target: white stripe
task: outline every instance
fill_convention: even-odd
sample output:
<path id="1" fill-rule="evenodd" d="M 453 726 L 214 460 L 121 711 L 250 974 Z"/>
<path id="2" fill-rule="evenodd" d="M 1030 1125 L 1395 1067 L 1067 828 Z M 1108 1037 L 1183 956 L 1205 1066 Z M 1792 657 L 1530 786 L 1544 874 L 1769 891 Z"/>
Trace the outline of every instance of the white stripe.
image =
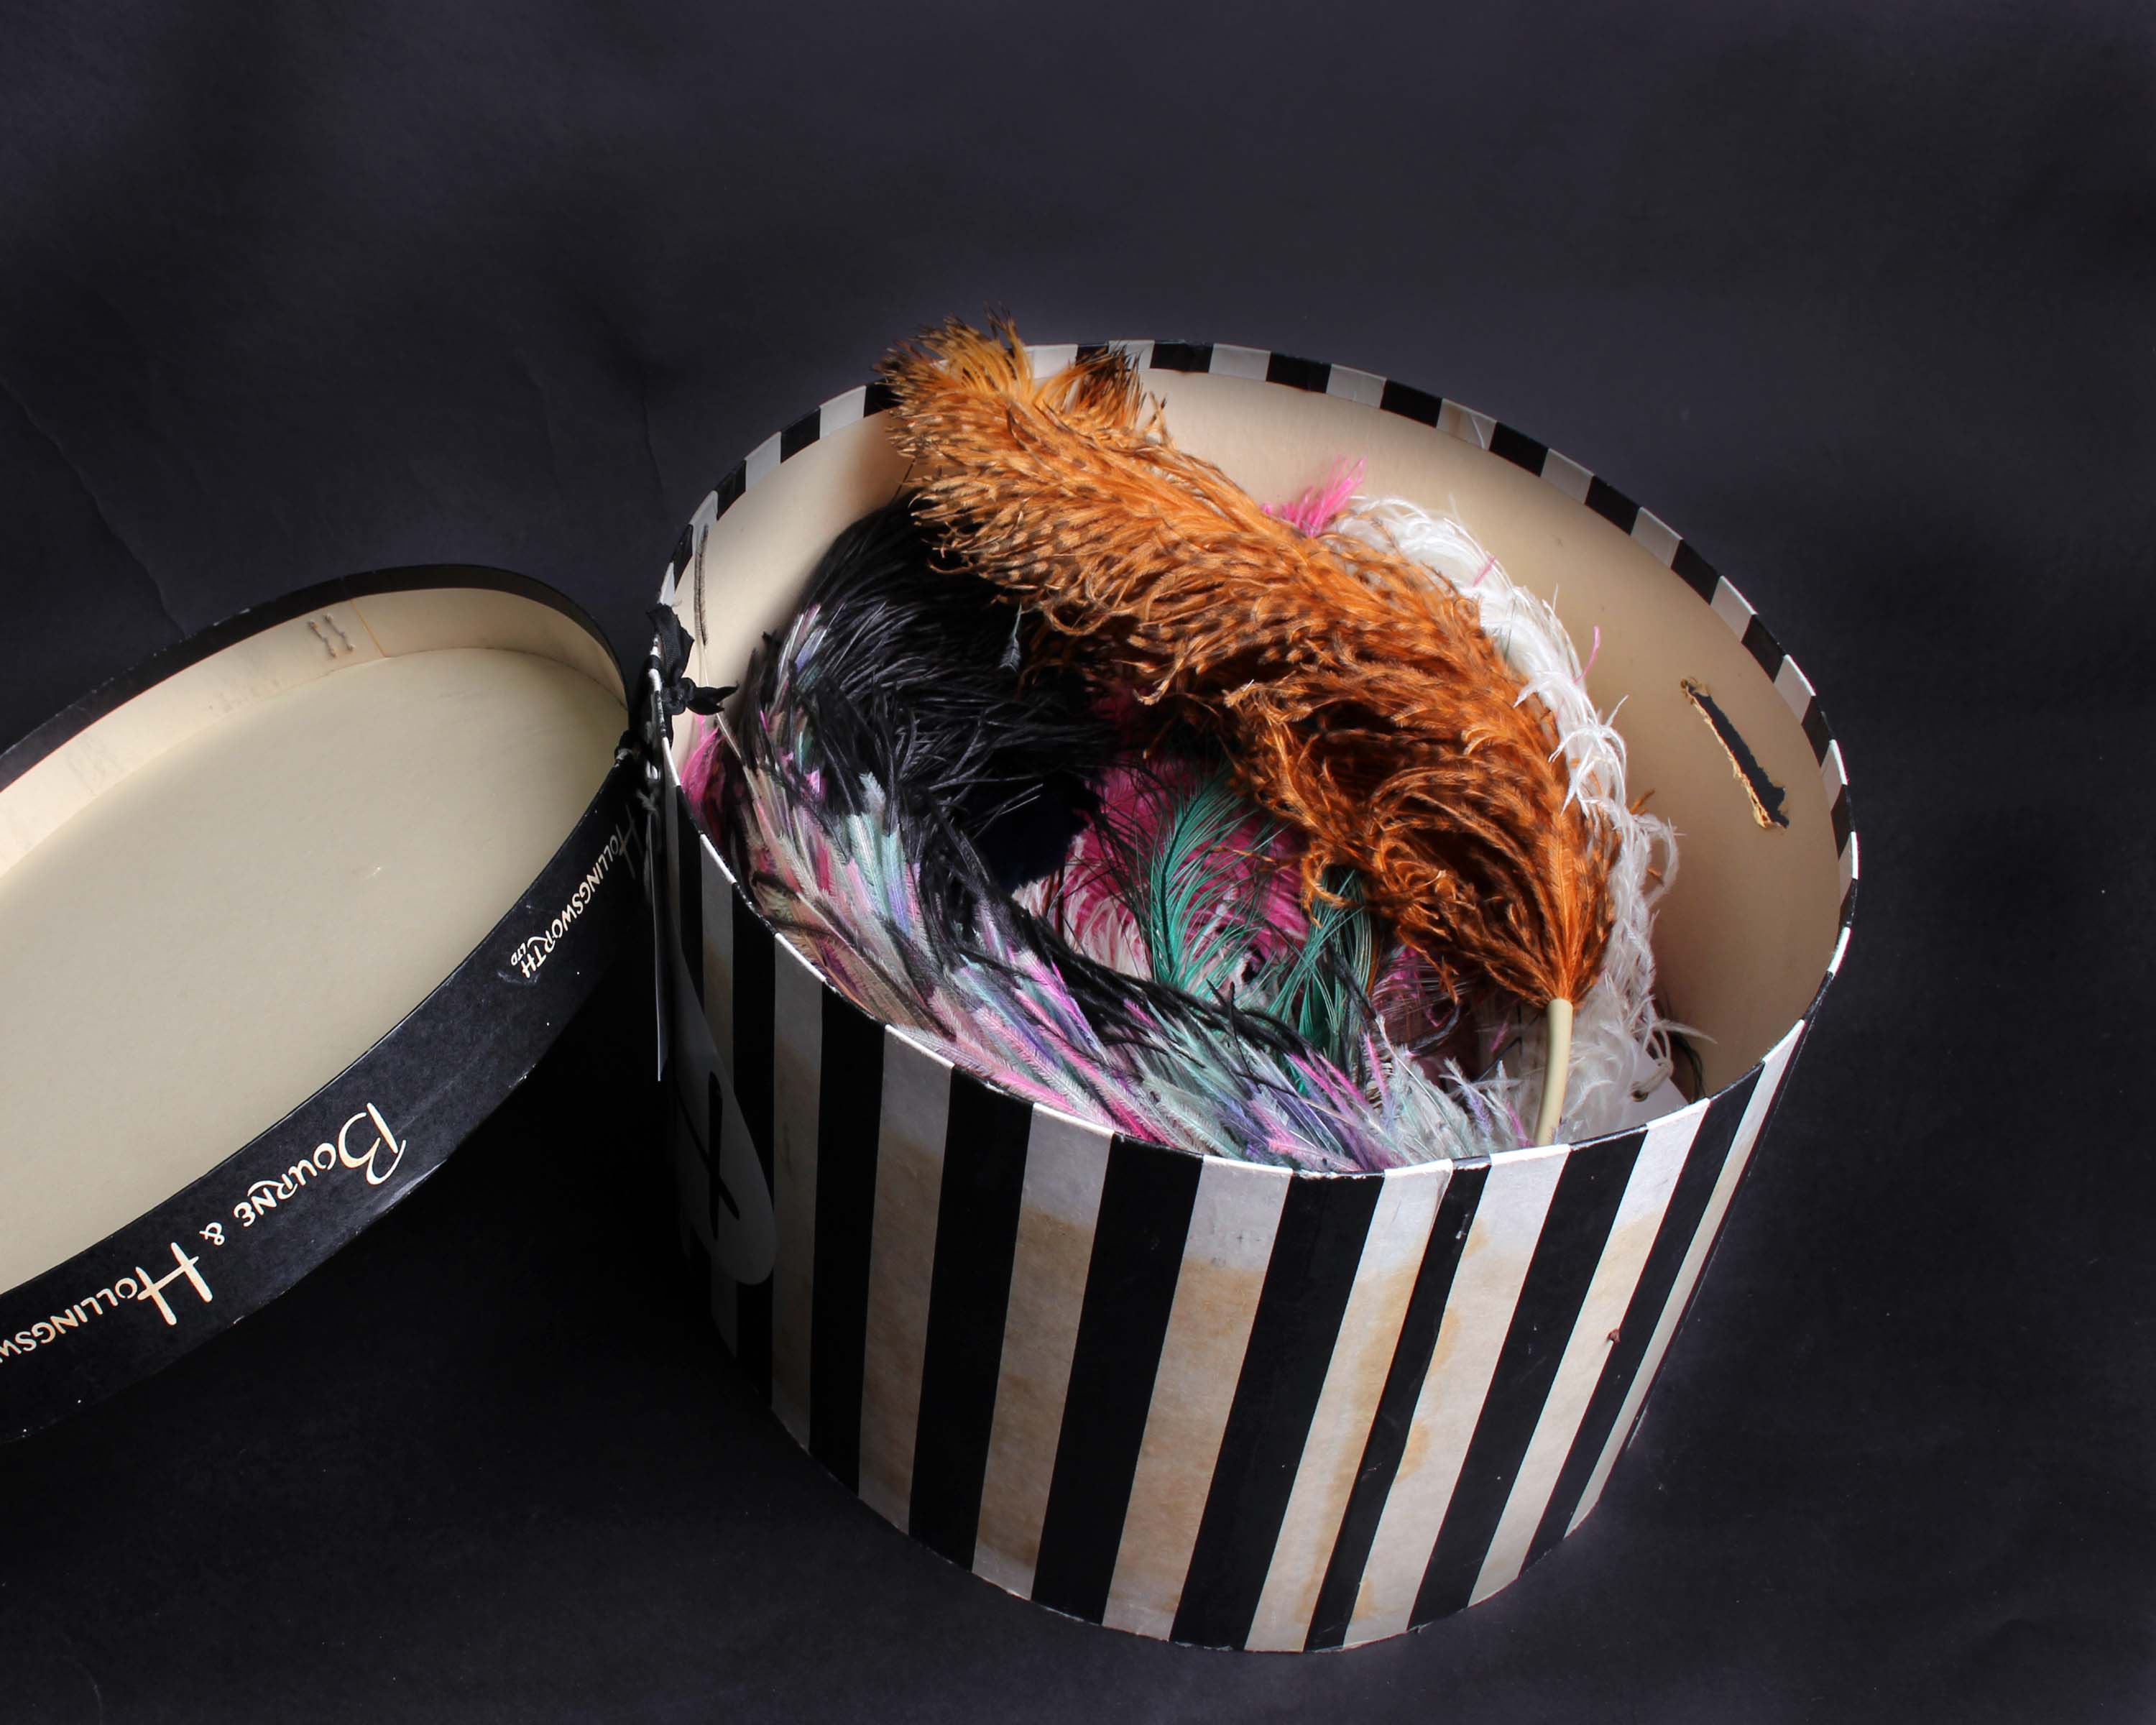
<path id="1" fill-rule="evenodd" d="M 902 1530 L 907 1524 L 952 1067 L 895 1029 L 886 1029 L 869 1279 L 861 1419 L 860 1496 Z"/>
<path id="2" fill-rule="evenodd" d="M 1708 1106 L 1702 1101 L 1650 1123 L 1635 1163 L 1599 1261 L 1469 1601 L 1476 1603 L 1518 1577 L 1618 1333 L 1686 1157 Z"/>
<path id="3" fill-rule="evenodd" d="M 837 432 L 860 423 L 865 416 L 866 387 L 860 386 L 824 403 L 819 411 L 819 439 L 829 437 Z"/>
<path id="4" fill-rule="evenodd" d="M 1837 974 L 1844 960 L 1849 942 L 1851 929 L 1845 925 L 1840 932 L 1835 949 L 1829 963 L 1828 969 L 1830 975 Z"/>
<path id="5" fill-rule="evenodd" d="M 1632 527 L 1632 537 L 1666 567 L 1671 563 L 1681 542 L 1681 536 L 1650 511 L 1642 508 Z"/>
<path id="6" fill-rule="evenodd" d="M 1232 377 L 1261 382 L 1265 378 L 1270 357 L 1269 351 L 1226 344 L 1214 344 L 1209 368 L 1211 375 Z"/>
<path id="7" fill-rule="evenodd" d="M 1444 400 L 1441 404 L 1437 429 L 1458 439 L 1484 449 L 1488 449 L 1496 424 L 1493 418 L 1450 400 Z"/>
<path id="8" fill-rule="evenodd" d="M 1857 835 L 1852 829 L 1847 844 L 1840 855 L 1839 869 L 1842 895 L 1845 897 L 1850 886 L 1859 877 L 1857 849 Z"/>
<path id="9" fill-rule="evenodd" d="M 698 505 L 690 523 L 694 536 L 691 545 L 699 547 L 718 516 L 718 504 L 717 493 L 715 490 L 706 493 Z"/>
<path id="10" fill-rule="evenodd" d="M 1351 1492 L 1450 1169 L 1442 1163 L 1398 1171 L 1384 1178 L 1269 1566 L 1246 1646 L 1252 1650 L 1299 1651 L 1303 1648 L 1328 1562 Z"/>
<path id="11" fill-rule="evenodd" d="M 1839 740 L 1830 740 L 1820 762 L 1820 775 L 1823 791 L 1830 810 L 1838 793 L 1848 784 L 1848 779 Z"/>
<path id="12" fill-rule="evenodd" d="M 1584 504 L 1593 477 L 1591 471 L 1553 449 L 1546 453 L 1541 475 L 1544 480 L 1575 501 Z"/>
<path id="13" fill-rule="evenodd" d="M 781 434 L 774 433 L 749 454 L 744 464 L 744 489 L 752 488 L 774 472 L 780 465 L 781 453 Z"/>
<path id="14" fill-rule="evenodd" d="M 1567 1530 L 1575 1529 L 1597 1504 L 1615 1459 L 1625 1444 L 1719 1230 L 1804 1026 L 1801 1020 L 1763 1060 L 1761 1073 L 1708 1202 L 1604 1450 L 1585 1487 Z"/>
<path id="15" fill-rule="evenodd" d="M 659 603 L 671 609 L 675 603 L 677 583 L 676 572 L 670 561 L 667 567 L 660 592 Z"/>
<path id="16" fill-rule="evenodd" d="M 974 1571 L 1022 1597 L 1031 1594 L 1040 1533 L 1064 1414 L 1096 1224 L 1113 1134 L 1108 1129 L 1036 1106 L 1031 1121 L 991 1439 L 983 1477 Z"/>
<path id="17" fill-rule="evenodd" d="M 1712 608 L 1741 641 L 1755 613 L 1754 609 L 1725 578 L 1717 577 L 1717 585 L 1711 603 Z"/>
<path id="18" fill-rule="evenodd" d="M 1078 353 L 1077 344 L 1057 344 L 1037 346 L 1029 344 L 1026 349 L 1032 376 L 1037 380 L 1049 377 L 1075 363 Z"/>
<path id="19" fill-rule="evenodd" d="M 1282 1169 L 1208 1158 L 1203 1165 L 1103 1621 L 1111 1627 L 1164 1638 L 1171 1630 L 1234 1396 L 1291 1174 Z"/>
<path id="20" fill-rule="evenodd" d="M 783 937 L 777 941 L 774 1025 L 773 1190 L 777 1239 L 773 1277 L 772 1399 L 778 1417 L 804 1447 L 808 1440 L 811 1332 L 824 985 L 811 967 Z"/>
<path id="21" fill-rule="evenodd" d="M 1775 675 L 1774 685 L 1800 725 L 1806 716 L 1816 692 L 1792 657 L 1785 656 Z"/>
<path id="22" fill-rule="evenodd" d="M 1492 1164 L 1455 1275 L 1429 1368 L 1412 1416 L 1409 1441 L 1381 1514 L 1345 1641 L 1352 1645 L 1405 1631 L 1517 1304 L 1567 1152 L 1544 1148 Z"/>
<path id="23" fill-rule="evenodd" d="M 1381 377 L 1350 367 L 1335 365 L 1331 368 L 1326 391 L 1327 394 L 1374 407 L 1381 403 L 1386 381 Z"/>

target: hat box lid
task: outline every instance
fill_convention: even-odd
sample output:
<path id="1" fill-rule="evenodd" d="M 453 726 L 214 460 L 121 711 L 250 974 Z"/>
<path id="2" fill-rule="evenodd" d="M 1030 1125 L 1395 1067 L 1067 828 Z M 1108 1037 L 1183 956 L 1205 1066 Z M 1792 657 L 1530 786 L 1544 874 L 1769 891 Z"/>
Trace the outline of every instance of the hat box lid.
<path id="1" fill-rule="evenodd" d="M 161 1368 L 279 1295 L 418 1185 L 526 1075 L 594 985 L 639 908 L 629 793 L 642 765 L 624 748 L 625 692 L 613 655 L 592 619 L 542 583 L 490 568 L 436 566 L 373 572 L 314 586 L 232 618 L 160 653 L 0 752 L 0 1437 L 19 1436 Z"/>

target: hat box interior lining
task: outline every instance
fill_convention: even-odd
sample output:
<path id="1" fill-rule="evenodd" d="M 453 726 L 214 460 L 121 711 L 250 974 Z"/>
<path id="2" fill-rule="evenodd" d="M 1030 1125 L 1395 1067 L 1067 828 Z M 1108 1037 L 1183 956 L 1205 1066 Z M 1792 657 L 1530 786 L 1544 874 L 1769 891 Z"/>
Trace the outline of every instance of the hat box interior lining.
<path id="1" fill-rule="evenodd" d="M 625 716 L 619 676 L 605 647 L 572 617 L 521 592 L 455 586 L 339 594 L 189 664 L 83 726 L 0 788 L 0 1288 L 12 1287 L 85 1249 L 218 1163 L 328 1082 L 397 1024 L 482 940 L 545 865 L 607 776 Z"/>

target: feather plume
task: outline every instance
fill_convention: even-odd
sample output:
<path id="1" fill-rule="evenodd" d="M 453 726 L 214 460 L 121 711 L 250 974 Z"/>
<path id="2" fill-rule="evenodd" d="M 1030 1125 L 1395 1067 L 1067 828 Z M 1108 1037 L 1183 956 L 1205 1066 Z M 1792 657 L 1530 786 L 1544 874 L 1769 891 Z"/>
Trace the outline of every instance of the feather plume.
<path id="1" fill-rule="evenodd" d="M 1107 784 L 1130 769 L 1099 770 L 1113 730 L 1050 666 L 1034 670 L 1009 652 L 1010 607 L 981 583 L 933 570 L 901 504 L 856 525 L 834 546 L 796 620 L 752 667 L 729 760 L 700 742 L 690 752 L 711 785 L 704 809 L 759 907 L 853 1000 L 1017 1092 L 1140 1137 L 1242 1158 L 1338 1171 L 1494 1151 L 1519 1142 L 1517 1120 L 1454 1073 L 1433 1074 L 1394 1042 L 1361 983 L 1369 920 L 1342 901 L 1307 927 L 1279 926 L 1269 915 L 1266 889 L 1279 868 L 1263 837 L 1273 823 L 1223 788 L 1217 770 L 1144 775 L 1158 793 L 1147 815 L 1101 839 L 1113 817 L 1073 796 L 1080 835 L 1155 882 L 1157 911 L 1142 913 L 1170 969 L 1214 993 L 1177 987 L 1152 972 L 1126 975 L 1077 949 L 1026 906 L 1047 889 L 1036 881 L 1012 900 L 983 850 L 1009 811 L 1033 809 L 1058 778 Z M 1214 914 L 1214 888 L 1240 906 L 1231 917 Z"/>
<path id="2" fill-rule="evenodd" d="M 1397 551 L 1422 566 L 1474 605 L 1483 633 L 1496 643 L 1522 686 L 1553 716 L 1573 800 L 1614 841 L 1608 888 L 1611 927 L 1598 977 L 1578 1004 L 1570 1053 L 1563 1130 L 1574 1141 L 1637 1122 L 1640 1102 L 1672 1072 L 1671 1035 L 1683 1029 L 1664 1019 L 1656 1003 L 1652 929 L 1657 905 L 1676 876 L 1676 834 L 1667 821 L 1633 807 L 1628 796 L 1626 750 L 1611 716 L 1599 712 L 1588 692 L 1585 666 L 1552 605 L 1512 581 L 1501 563 L 1455 519 L 1432 515 L 1403 499 L 1358 500 L 1339 520 L 1340 531 Z M 1547 1055 L 1537 1026 L 1523 1033 L 1519 1062 L 1526 1071 L 1539 1070 Z"/>
<path id="3" fill-rule="evenodd" d="M 1358 875 L 1371 908 L 1423 955 L 1448 990 L 1481 977 L 1537 1008 L 1584 996 L 1599 966 L 1609 931 L 1610 836 L 1572 798 L 1554 726 L 1480 628 L 1473 607 L 1389 547 L 1337 531 L 1312 537 L 1268 515 L 1216 469 L 1176 448 L 1123 356 L 1107 350 L 1040 380 L 1007 323 L 986 334 L 954 321 L 893 352 L 882 369 L 896 398 L 896 438 L 922 485 L 915 506 L 953 565 L 974 569 L 1038 617 L 1068 663 L 1220 741 L 1251 799 L 1306 835 L 1301 873 L 1306 902 L 1327 903 L 1329 870 Z"/>
<path id="4" fill-rule="evenodd" d="M 902 800 L 927 932 L 942 952 L 973 927 L 974 902 L 983 891 L 1002 893 L 1056 866 L 1092 801 L 1087 778 L 1104 770 L 1120 739 L 1079 679 L 1054 665 L 1042 667 L 1020 687 L 1018 608 L 974 579 L 935 567 L 919 525 L 901 506 L 877 511 L 847 529 L 827 552 L 786 651 L 763 655 L 751 700 L 760 709 L 783 709 L 814 741 L 818 777 L 803 788 L 851 815 L 865 784 Z"/>

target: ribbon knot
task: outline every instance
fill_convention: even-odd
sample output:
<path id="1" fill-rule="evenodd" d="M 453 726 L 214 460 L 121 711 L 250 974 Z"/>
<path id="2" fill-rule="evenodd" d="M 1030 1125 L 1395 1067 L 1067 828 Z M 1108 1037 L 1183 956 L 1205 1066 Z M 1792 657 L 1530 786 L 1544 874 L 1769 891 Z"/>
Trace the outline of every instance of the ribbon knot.
<path id="1" fill-rule="evenodd" d="M 739 685 L 701 685 L 687 676 L 685 670 L 691 639 L 672 608 L 660 605 L 649 613 L 657 634 L 660 679 L 659 702 L 662 712 L 670 718 L 685 711 L 708 716 L 716 713 L 724 700 Z"/>

